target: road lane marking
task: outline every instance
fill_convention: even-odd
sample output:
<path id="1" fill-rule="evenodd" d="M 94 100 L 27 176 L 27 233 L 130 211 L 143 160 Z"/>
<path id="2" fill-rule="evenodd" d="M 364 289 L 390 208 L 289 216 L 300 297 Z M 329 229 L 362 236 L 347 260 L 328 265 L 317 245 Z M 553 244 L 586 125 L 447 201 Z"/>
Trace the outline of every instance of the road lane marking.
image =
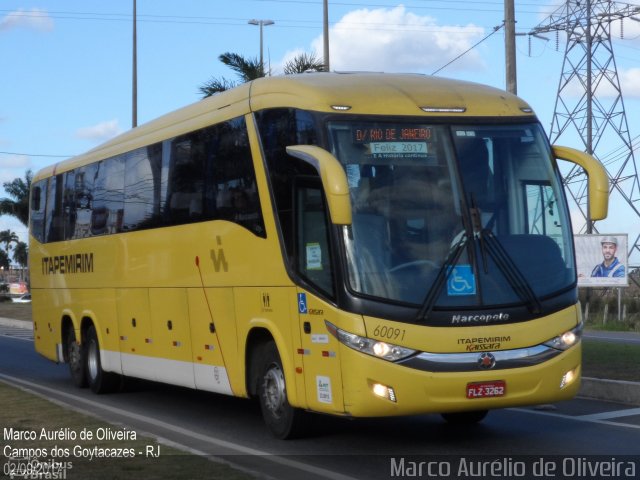
<path id="1" fill-rule="evenodd" d="M 281 457 L 273 453 L 248 447 L 235 443 L 195 432 L 157 419 L 93 401 L 35 383 L 0 373 L 0 378 L 10 383 L 23 386 L 32 393 L 42 396 L 37 390 L 65 398 L 95 408 L 100 409 L 128 418 L 149 424 L 169 431 L 178 434 L 236 452 L 235 454 L 258 456 L 262 459 L 283 466 L 299 470 L 325 478 L 335 480 L 358 480 L 352 477 L 311 465 Z M 204 455 L 217 457 L 231 454 L 228 452 L 217 453 Z M 66 404 L 59 399 L 57 403 L 67 407 L 75 408 L 73 404 Z M 47 400 L 54 401 L 51 397 L 46 397 Z M 96 415 L 88 410 L 88 414 Z M 193 450 L 186 446 L 186 450 Z M 242 464 L 237 467 L 243 469 Z"/>
<path id="2" fill-rule="evenodd" d="M 32 330 L 25 329 L 17 327 L 13 327 L 0 325 L 0 336 L 3 336 L 31 342 L 33 341 L 33 334 Z"/>
<path id="3" fill-rule="evenodd" d="M 613 418 L 617 418 L 631 416 L 640 415 L 640 408 L 630 408 L 628 409 L 619 410 L 615 411 L 603 412 L 595 414 L 583 415 L 578 418 L 586 420 L 604 420 Z"/>
<path id="4" fill-rule="evenodd" d="M 620 427 L 626 427 L 636 429 L 640 429 L 640 425 L 618 422 L 609 421 L 605 419 L 594 418 L 597 415 L 583 415 L 573 416 L 554 412 L 537 410 L 533 410 L 525 408 L 509 408 L 509 410 L 526 413 L 553 417 L 577 421 L 588 422 Z M 628 415 L 618 415 L 617 417 L 630 416 Z M 625 411 L 634 410 L 632 411 L 638 410 L 631 408 Z M 634 415 L 638 413 L 632 413 L 629 415 Z M 621 412 L 626 410 L 622 410 Z"/>

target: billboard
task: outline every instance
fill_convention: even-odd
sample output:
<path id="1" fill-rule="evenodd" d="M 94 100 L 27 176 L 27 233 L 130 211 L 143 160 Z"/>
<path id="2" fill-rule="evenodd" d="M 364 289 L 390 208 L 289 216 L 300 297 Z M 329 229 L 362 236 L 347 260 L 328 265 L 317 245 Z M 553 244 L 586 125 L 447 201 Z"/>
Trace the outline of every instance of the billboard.
<path id="1" fill-rule="evenodd" d="M 628 266 L 627 251 L 628 238 L 627 234 L 591 234 L 574 236 L 578 277 L 578 287 L 613 287 L 628 286 Z"/>

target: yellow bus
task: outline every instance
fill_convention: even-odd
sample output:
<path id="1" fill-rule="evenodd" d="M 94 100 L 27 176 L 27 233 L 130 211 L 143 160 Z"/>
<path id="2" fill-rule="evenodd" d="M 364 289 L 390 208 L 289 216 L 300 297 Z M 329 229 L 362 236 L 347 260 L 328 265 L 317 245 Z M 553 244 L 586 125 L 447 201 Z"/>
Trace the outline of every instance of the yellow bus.
<path id="1" fill-rule="evenodd" d="M 263 78 L 201 101 L 129 131 L 87 153 L 43 169 L 33 178 L 30 225 L 30 260 L 36 350 L 47 358 L 68 363 L 74 384 L 100 393 L 117 389 L 123 377 L 134 377 L 259 400 L 267 426 L 278 439 L 304 434 L 309 411 L 354 418 L 439 413 L 452 422 L 478 422 L 492 409 L 572 398 L 580 384 L 582 322 L 577 304 L 576 272 L 570 220 L 556 158 L 579 164 L 588 171 L 591 218 L 606 217 L 608 186 L 605 170 L 594 158 L 571 148 L 551 147 L 531 107 L 518 97 L 482 85 L 418 75 L 320 73 Z"/>

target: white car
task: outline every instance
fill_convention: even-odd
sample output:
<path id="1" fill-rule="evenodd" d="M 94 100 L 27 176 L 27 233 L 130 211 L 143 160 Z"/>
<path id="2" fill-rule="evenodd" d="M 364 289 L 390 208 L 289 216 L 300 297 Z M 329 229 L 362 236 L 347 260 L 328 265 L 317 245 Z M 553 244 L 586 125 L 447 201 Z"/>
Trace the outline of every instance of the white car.
<path id="1" fill-rule="evenodd" d="M 13 298 L 12 297 L 12 302 L 17 303 L 31 303 L 31 296 L 30 292 L 19 297 Z"/>

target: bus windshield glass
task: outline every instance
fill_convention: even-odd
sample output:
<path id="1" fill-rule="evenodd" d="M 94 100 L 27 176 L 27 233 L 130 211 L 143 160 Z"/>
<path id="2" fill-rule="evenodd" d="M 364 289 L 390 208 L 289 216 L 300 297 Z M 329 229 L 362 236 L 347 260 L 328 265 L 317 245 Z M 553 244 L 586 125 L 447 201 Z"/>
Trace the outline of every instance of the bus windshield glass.
<path id="1" fill-rule="evenodd" d="M 539 124 L 479 125 L 467 126 L 402 122 L 368 121 L 367 117 L 354 117 L 352 121 L 332 121 L 327 124 L 331 151 L 345 167 L 353 210 L 353 223 L 343 229 L 342 242 L 346 251 L 349 287 L 356 293 L 398 303 L 422 305 L 429 308 L 491 307 L 509 305 L 527 305 L 534 311 L 540 301 L 573 287 L 575 281 L 570 223 L 557 170 L 552 162 L 551 150 Z"/>

